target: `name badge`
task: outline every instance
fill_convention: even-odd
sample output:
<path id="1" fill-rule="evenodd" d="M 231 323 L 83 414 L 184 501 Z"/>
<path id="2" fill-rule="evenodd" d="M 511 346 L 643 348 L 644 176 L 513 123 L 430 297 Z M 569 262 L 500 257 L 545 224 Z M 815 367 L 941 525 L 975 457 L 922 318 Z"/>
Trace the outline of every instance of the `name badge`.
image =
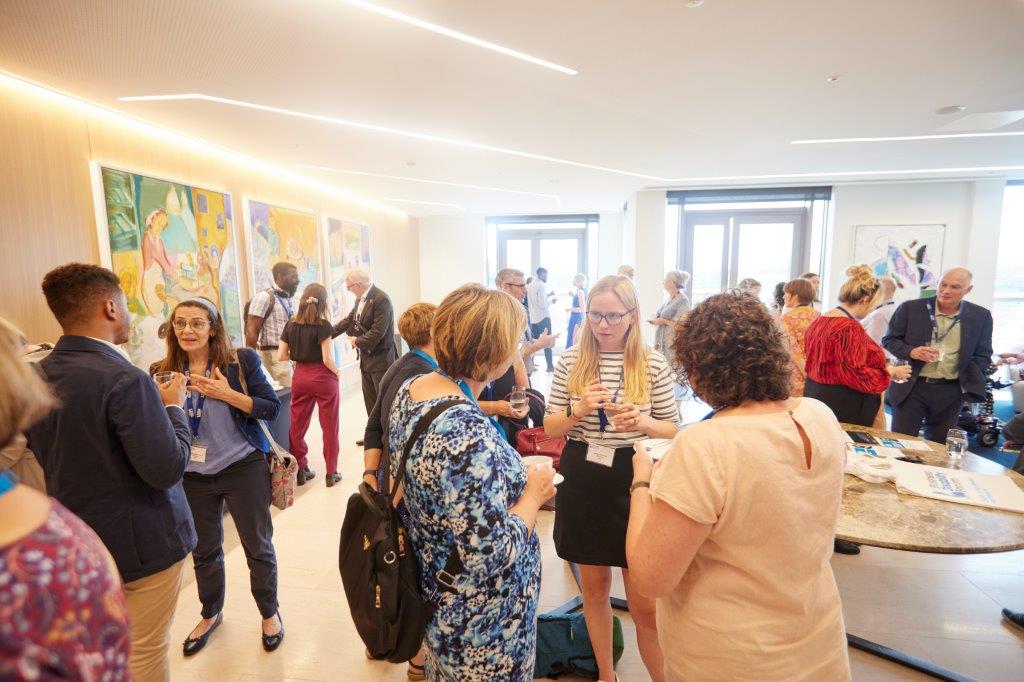
<path id="1" fill-rule="evenodd" d="M 193 444 L 191 448 L 191 456 L 190 458 L 192 462 L 201 463 L 205 463 L 206 459 L 207 449 L 206 447 L 198 444 Z"/>
<path id="2" fill-rule="evenodd" d="M 615 453 L 615 449 L 608 446 L 593 444 L 589 444 L 587 452 L 586 461 L 601 465 L 609 468 L 613 466 Z"/>

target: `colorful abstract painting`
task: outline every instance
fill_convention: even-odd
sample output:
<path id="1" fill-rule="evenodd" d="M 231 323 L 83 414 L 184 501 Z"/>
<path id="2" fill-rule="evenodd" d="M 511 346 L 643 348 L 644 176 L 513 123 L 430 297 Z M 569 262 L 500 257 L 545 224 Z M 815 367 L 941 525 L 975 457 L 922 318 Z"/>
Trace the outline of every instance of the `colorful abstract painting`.
<path id="1" fill-rule="evenodd" d="M 347 273 L 354 268 L 370 269 L 369 242 L 369 230 L 367 226 L 327 217 L 326 225 L 330 279 L 330 289 L 332 300 L 331 317 L 335 322 L 347 315 L 355 303 L 355 297 L 347 288 L 345 282 Z M 339 338 L 335 343 L 335 358 L 339 365 L 356 362 L 356 356 L 347 338 Z"/>
<path id="2" fill-rule="evenodd" d="M 250 261 L 254 287 L 253 294 L 272 286 L 272 266 L 278 262 L 288 261 L 297 267 L 300 279 L 297 297 L 307 285 L 316 282 L 323 283 L 317 222 L 317 215 L 257 201 L 249 200 L 247 206 L 248 230 L 246 234 L 249 244 Z"/>
<path id="3" fill-rule="evenodd" d="M 109 244 L 109 265 L 120 279 L 132 318 L 128 351 L 134 363 L 143 368 L 166 353 L 165 342 L 157 336 L 159 328 L 177 303 L 186 299 L 201 296 L 213 301 L 220 309 L 233 343 L 242 344 L 242 330 L 239 286 L 230 195 L 218 192 L 111 168 L 99 167 L 105 218 L 100 236 Z"/>
<path id="4" fill-rule="evenodd" d="M 856 227 L 853 262 L 870 264 L 877 276 L 890 276 L 897 282 L 896 303 L 934 295 L 941 275 L 945 225 L 860 225 Z"/>

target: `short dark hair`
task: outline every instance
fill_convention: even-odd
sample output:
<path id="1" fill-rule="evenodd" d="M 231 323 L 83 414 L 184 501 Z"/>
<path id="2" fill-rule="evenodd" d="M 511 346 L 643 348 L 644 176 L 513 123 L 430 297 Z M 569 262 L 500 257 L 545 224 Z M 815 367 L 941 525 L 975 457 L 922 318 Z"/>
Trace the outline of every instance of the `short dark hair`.
<path id="1" fill-rule="evenodd" d="M 81 263 L 70 263 L 48 271 L 42 282 L 42 290 L 48 306 L 60 325 L 64 327 L 87 321 L 102 301 L 114 298 L 122 292 L 121 283 L 117 275 L 110 270 L 96 265 Z"/>
<path id="2" fill-rule="evenodd" d="M 543 267 L 538 267 L 536 271 L 536 273 L 538 276 L 542 273 L 547 274 L 547 269 Z"/>
<path id="3" fill-rule="evenodd" d="M 715 409 L 737 406 L 748 400 L 763 402 L 785 400 L 790 396 L 791 359 L 783 340 L 783 333 L 764 306 L 754 296 L 728 292 L 712 296 L 696 306 L 676 324 L 672 349 L 679 379 L 688 383 L 696 396 Z"/>
<path id="4" fill-rule="evenodd" d="M 278 278 L 286 275 L 290 270 L 298 268 L 294 264 L 286 261 L 282 261 L 274 264 L 272 268 L 272 275 L 276 283 Z"/>

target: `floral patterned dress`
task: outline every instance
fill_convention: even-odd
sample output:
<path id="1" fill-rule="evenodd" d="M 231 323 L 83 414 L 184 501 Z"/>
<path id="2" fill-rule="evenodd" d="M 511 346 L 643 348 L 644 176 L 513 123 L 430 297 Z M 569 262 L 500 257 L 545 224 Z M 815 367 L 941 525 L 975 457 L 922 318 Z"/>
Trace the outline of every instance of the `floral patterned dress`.
<path id="1" fill-rule="evenodd" d="M 131 680 L 128 664 L 130 644 L 128 620 L 121 582 L 111 558 L 94 532 L 72 513 L 55 501 L 48 517 L 40 527 L 13 543 L 0 547 L 0 679 L 66 679 L 89 681 Z"/>
<path id="2" fill-rule="evenodd" d="M 529 531 L 523 519 L 507 511 L 521 496 L 526 482 L 526 471 L 521 459 L 474 403 L 454 406 L 438 416 L 410 452 L 402 488 L 409 516 L 408 530 L 421 567 L 421 588 L 429 595 L 435 587 L 432 577 L 443 568 L 452 552 L 457 552 L 464 568 L 456 581 L 456 592 L 444 592 L 438 609 L 427 625 L 425 642 L 427 679 L 460 682 L 475 680 L 532 681 L 536 646 L 536 615 L 540 584 L 540 551 L 537 533 Z M 415 402 L 408 394 L 413 377 L 398 390 L 389 419 L 390 465 L 394 476 L 406 442 L 420 417 L 448 397 Z"/>
<path id="3" fill-rule="evenodd" d="M 791 395 L 795 397 L 803 396 L 806 375 L 805 370 L 805 337 L 807 329 L 822 314 L 810 306 L 799 306 L 784 313 L 780 319 L 780 324 L 789 341 L 789 349 L 792 360 L 791 383 Z"/>

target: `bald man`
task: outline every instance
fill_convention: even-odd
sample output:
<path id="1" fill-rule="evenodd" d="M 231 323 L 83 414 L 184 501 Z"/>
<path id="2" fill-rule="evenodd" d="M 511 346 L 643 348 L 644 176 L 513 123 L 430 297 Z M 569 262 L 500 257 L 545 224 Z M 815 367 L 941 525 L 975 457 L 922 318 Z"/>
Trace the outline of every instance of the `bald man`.
<path id="1" fill-rule="evenodd" d="M 992 316 L 988 309 L 963 300 L 972 288 L 972 273 L 965 268 L 955 267 L 945 272 L 939 284 L 937 296 L 907 301 L 896 308 L 881 345 L 896 358 L 910 360 L 913 372 L 909 380 L 902 384 L 892 383 L 887 393 L 893 410 L 892 431 L 917 437 L 923 424 L 926 439 L 944 443 L 948 429 L 955 424 L 964 401 L 977 402 L 984 400 L 986 377 L 992 354 Z"/>
<path id="2" fill-rule="evenodd" d="M 891 277 L 886 276 L 879 279 L 884 299 L 863 319 L 862 324 L 868 334 L 877 344 L 881 345 L 896 307 L 894 299 L 896 288 L 896 281 Z"/>

